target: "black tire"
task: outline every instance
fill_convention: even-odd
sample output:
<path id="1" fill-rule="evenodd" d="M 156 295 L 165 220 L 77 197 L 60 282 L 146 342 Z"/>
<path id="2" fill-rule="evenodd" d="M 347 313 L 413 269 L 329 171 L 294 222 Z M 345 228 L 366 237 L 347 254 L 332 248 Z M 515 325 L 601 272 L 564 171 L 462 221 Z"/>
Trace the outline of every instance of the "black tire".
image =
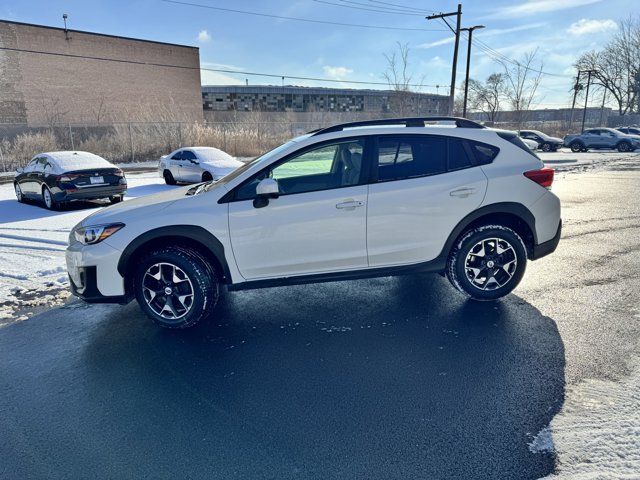
<path id="1" fill-rule="evenodd" d="M 213 179 L 212 174 L 209 172 L 204 172 L 202 175 L 202 181 L 205 182 L 212 181 Z"/>
<path id="2" fill-rule="evenodd" d="M 509 294 L 520 282 L 526 269 L 527 255 L 526 248 L 521 237 L 513 230 L 507 227 L 499 225 L 485 225 L 467 231 L 457 240 L 448 258 L 446 274 L 451 283 L 460 291 L 477 300 L 494 300 Z M 496 245 L 507 248 L 500 253 Z M 474 255 L 474 250 L 477 254 L 482 251 L 483 255 Z M 482 250 L 477 250 L 480 243 Z"/>
<path id="3" fill-rule="evenodd" d="M 172 174 L 169 170 L 164 170 L 163 175 L 165 182 L 168 185 L 176 185 L 176 182 Z"/>
<path id="4" fill-rule="evenodd" d="M 14 189 L 16 194 L 16 198 L 19 203 L 24 203 L 25 200 L 24 195 L 18 183 L 14 183 Z"/>
<path id="5" fill-rule="evenodd" d="M 632 151 L 632 147 L 631 144 L 625 141 L 621 141 L 617 146 L 617 150 L 621 153 L 626 153 Z"/>
<path id="6" fill-rule="evenodd" d="M 179 247 L 161 247 L 146 254 L 139 263 L 134 274 L 134 289 L 136 298 L 142 310 L 159 326 L 171 329 L 185 329 L 193 326 L 210 314 L 217 302 L 219 295 L 219 282 L 214 268 L 196 251 Z M 181 281 L 173 283 L 174 274 Z M 166 300 L 168 296 L 172 297 L 169 306 Z M 161 293 L 154 295 L 151 289 Z M 160 270 L 159 279 L 154 277 Z M 161 315 L 167 307 L 169 311 Z M 173 276 L 171 280 L 167 279 L 169 275 Z M 158 268 L 158 264 L 164 264 Z"/>
<path id="7" fill-rule="evenodd" d="M 110 197 L 109 200 L 111 204 L 115 204 L 119 203 L 123 201 L 124 195 L 116 195 Z"/>
<path id="8" fill-rule="evenodd" d="M 46 185 L 42 187 L 42 200 L 45 207 L 49 210 L 55 211 L 59 209 L 59 203 L 54 199 L 53 195 Z"/>
<path id="9" fill-rule="evenodd" d="M 570 148 L 572 152 L 576 153 L 586 151 L 586 150 L 582 142 L 577 141 L 570 144 Z"/>
<path id="10" fill-rule="evenodd" d="M 553 150 L 553 148 L 551 144 L 547 142 L 544 142 L 540 147 L 540 149 L 544 152 L 549 152 Z"/>

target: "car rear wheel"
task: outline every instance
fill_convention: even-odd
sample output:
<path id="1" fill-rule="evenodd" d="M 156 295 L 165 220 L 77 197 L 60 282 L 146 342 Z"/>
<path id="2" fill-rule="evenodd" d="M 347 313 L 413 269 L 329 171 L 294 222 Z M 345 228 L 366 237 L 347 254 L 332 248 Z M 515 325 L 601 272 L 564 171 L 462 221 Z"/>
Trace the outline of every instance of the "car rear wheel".
<path id="1" fill-rule="evenodd" d="M 166 170 L 163 172 L 163 176 L 166 184 L 169 185 L 176 185 L 176 181 L 173 176 L 171 172 L 168 170 Z"/>
<path id="2" fill-rule="evenodd" d="M 198 252 L 188 249 L 176 247 L 163 247 L 148 253 L 138 265 L 134 278 L 134 287 L 136 298 L 142 310 L 159 326 L 172 329 L 183 329 L 191 327 L 210 314 L 218 299 L 219 293 L 219 284 L 215 270 L 209 264 Z"/>
<path id="3" fill-rule="evenodd" d="M 581 142 L 573 142 L 570 146 L 571 151 L 575 153 L 581 152 L 586 150 L 584 146 Z"/>
<path id="4" fill-rule="evenodd" d="M 212 181 L 213 179 L 212 174 L 209 172 L 204 172 L 202 175 L 202 181 L 205 182 Z"/>
<path id="5" fill-rule="evenodd" d="M 449 257 L 447 265 L 447 275 L 452 284 L 460 291 L 477 300 L 495 300 L 508 294 L 516 287 L 522 278 L 526 269 L 527 255 L 525 246 L 520 236 L 513 230 L 507 227 L 499 225 L 485 225 L 468 231 L 457 241 Z"/>
<path id="6" fill-rule="evenodd" d="M 624 141 L 618 144 L 617 148 L 619 152 L 624 153 L 631 151 L 632 149 L 631 145 L 628 142 Z"/>
<path id="7" fill-rule="evenodd" d="M 549 152 L 552 150 L 552 146 L 550 143 L 546 142 L 542 144 L 541 147 L 540 147 L 543 152 Z"/>
<path id="8" fill-rule="evenodd" d="M 24 200 L 23 194 L 20 186 L 17 182 L 14 186 L 16 197 L 18 202 L 22 203 Z"/>
<path id="9" fill-rule="evenodd" d="M 47 186 L 43 186 L 42 191 L 42 196 L 43 202 L 46 208 L 50 210 L 56 210 L 59 206 L 58 202 L 55 201 L 51 192 Z"/>
<path id="10" fill-rule="evenodd" d="M 119 203 L 124 200 L 123 199 L 124 196 L 122 195 L 114 195 L 116 196 L 111 196 L 109 199 L 111 204 L 114 204 Z"/>

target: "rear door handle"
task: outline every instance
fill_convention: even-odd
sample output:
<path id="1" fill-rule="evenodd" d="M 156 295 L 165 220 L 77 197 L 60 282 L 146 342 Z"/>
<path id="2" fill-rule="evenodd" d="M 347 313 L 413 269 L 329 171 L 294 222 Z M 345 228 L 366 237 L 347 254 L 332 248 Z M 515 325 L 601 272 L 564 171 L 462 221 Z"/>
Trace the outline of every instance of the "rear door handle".
<path id="1" fill-rule="evenodd" d="M 450 196 L 452 196 L 462 198 L 466 198 L 471 195 L 475 194 L 477 190 L 475 188 L 469 187 L 465 187 L 461 188 L 450 191 Z"/>
<path id="2" fill-rule="evenodd" d="M 358 207 L 364 206 L 364 202 L 360 201 L 350 200 L 340 203 L 336 204 L 336 208 L 339 209 L 353 210 Z"/>

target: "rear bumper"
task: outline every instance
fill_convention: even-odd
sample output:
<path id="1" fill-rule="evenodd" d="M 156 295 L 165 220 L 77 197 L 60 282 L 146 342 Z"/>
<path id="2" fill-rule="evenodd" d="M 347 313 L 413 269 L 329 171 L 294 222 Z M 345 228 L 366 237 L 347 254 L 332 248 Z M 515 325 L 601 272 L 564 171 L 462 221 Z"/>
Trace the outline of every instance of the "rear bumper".
<path id="1" fill-rule="evenodd" d="M 89 187 L 72 191 L 62 190 L 58 192 L 54 193 L 54 199 L 59 202 L 78 200 L 85 200 L 107 198 L 112 196 L 123 195 L 127 190 L 127 184 L 124 185 Z"/>
<path id="2" fill-rule="evenodd" d="M 562 228 L 562 220 L 560 220 L 555 236 L 552 239 L 534 246 L 532 254 L 530 259 L 535 260 L 541 258 L 554 252 L 558 245 L 560 240 Z"/>

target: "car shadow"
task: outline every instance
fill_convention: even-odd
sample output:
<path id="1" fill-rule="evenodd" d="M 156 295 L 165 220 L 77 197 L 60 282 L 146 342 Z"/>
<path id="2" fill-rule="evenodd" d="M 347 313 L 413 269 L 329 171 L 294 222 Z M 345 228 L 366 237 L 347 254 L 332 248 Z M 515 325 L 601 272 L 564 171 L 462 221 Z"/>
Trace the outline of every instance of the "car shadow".
<path id="1" fill-rule="evenodd" d="M 0 224 L 43 218 L 55 217 L 69 212 L 103 207 L 110 204 L 105 201 L 77 201 L 66 204 L 54 211 L 46 209 L 45 205 L 35 200 L 26 200 L 21 204 L 14 199 L 9 199 L 5 200 L 0 200 Z"/>
<path id="2" fill-rule="evenodd" d="M 67 341 L 79 357 L 64 385 L 64 406 L 46 404 L 55 413 L 58 428 L 70 435 L 82 435 L 82 446 L 69 453 L 66 445 L 49 445 L 62 433 L 39 432 L 51 455 L 64 450 L 65 456 L 55 454 L 61 469 L 82 467 L 84 475 L 98 474 L 105 464 L 113 476 L 179 476 L 197 478 L 498 478 L 538 478 L 554 471 L 553 455 L 531 453 L 527 445 L 560 409 L 564 395 L 564 346 L 554 321 L 514 294 L 498 302 L 474 302 L 452 290 L 447 281 L 435 274 L 235 292 L 222 296 L 212 319 L 189 330 L 177 332 L 156 328 L 133 302 L 125 307 L 77 307 L 68 313 L 80 317 L 72 323 L 76 329 L 83 319 L 97 318 L 82 342 Z"/>

